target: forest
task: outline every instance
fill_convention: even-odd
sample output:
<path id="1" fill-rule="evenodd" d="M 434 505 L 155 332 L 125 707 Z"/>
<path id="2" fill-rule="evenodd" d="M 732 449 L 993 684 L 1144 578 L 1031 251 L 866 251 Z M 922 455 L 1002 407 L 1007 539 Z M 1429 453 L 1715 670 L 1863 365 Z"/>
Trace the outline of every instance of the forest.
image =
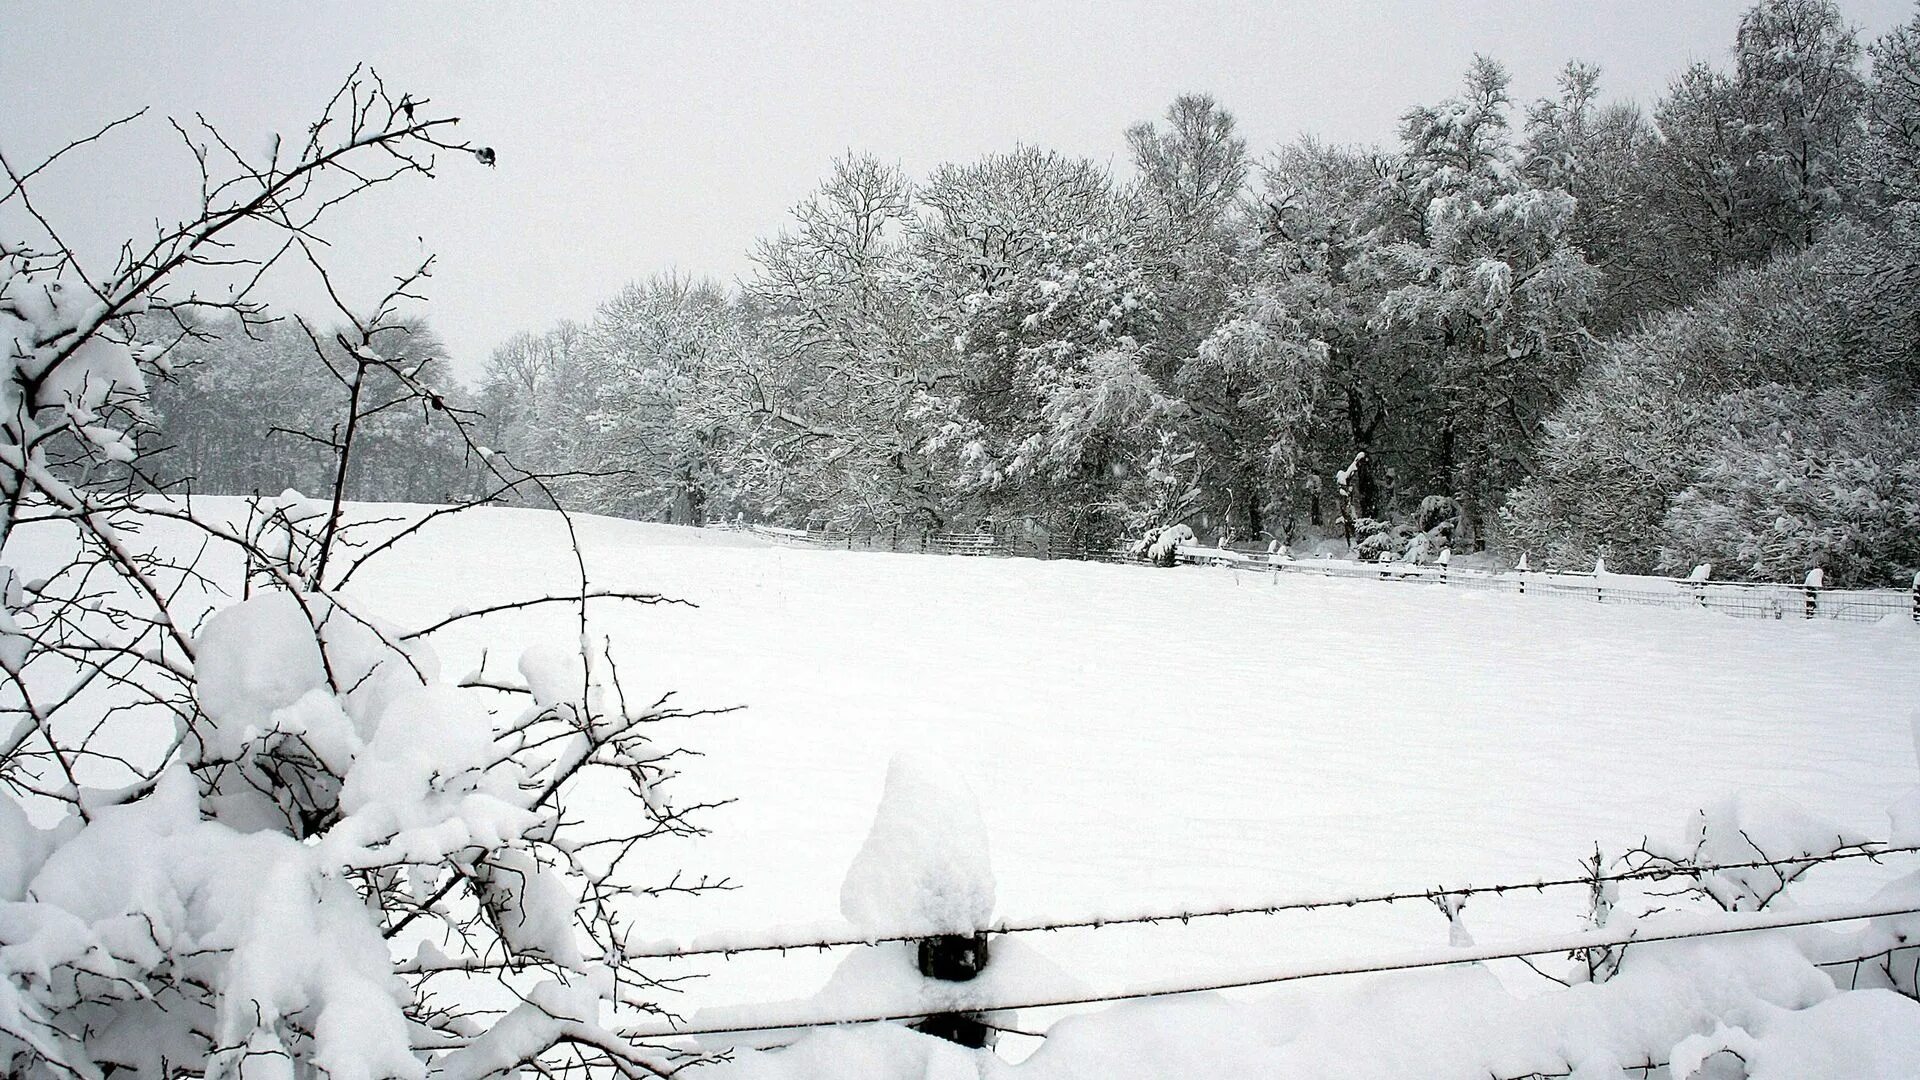
<path id="1" fill-rule="evenodd" d="M 1475 57 L 1451 97 L 1407 108 L 1390 146 L 1336 145 L 1307 134 L 1282 147 L 1249 147 L 1226 103 L 1192 93 L 1118 135 L 1120 169 L 1030 145 L 912 175 L 870 155 L 848 153 L 753 249 L 753 272 L 732 284 L 681 274 L 631 283 L 585 320 L 528 329 L 495 348 L 476 387 L 442 376 L 444 398 L 377 417 L 348 487 L 357 498 L 432 502 L 483 496 L 499 461 L 547 478 L 539 496 L 585 512 L 689 524 L 742 521 L 843 529 L 999 529 L 1101 544 L 1182 522 L 1206 539 L 1356 549 L 1375 558 L 1429 559 L 1442 547 L 1567 567 L 1682 573 L 1704 561 L 1721 577 L 1793 580 L 1818 565 L 1832 585 L 1905 584 L 1920 560 L 1920 16 L 1869 42 L 1826 0 L 1765 0 L 1745 13 L 1725 61 L 1681 70 L 1651 105 L 1610 100 L 1599 68 L 1568 62 L 1551 97 L 1517 102 L 1497 58 Z M 155 389 L 157 476 L 203 493 L 322 488 L 330 455 L 300 434 L 337 389 L 300 324 L 212 326 L 177 352 L 171 380 Z M 405 355 L 444 373 L 446 356 L 428 324 L 395 326 Z M 487 446 L 484 467 L 445 419 L 470 410 Z"/>

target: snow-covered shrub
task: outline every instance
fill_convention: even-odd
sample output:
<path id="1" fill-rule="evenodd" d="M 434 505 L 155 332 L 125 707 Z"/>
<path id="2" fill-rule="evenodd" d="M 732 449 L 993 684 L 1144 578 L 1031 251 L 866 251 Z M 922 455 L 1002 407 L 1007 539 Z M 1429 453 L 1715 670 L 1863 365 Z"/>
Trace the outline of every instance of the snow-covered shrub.
<path id="1" fill-rule="evenodd" d="M 1663 549 L 1682 560 L 1699 534 L 1721 526 L 1692 520 L 1719 505 L 1753 531 L 1755 549 L 1724 564 L 1750 566 L 1836 544 L 1858 528 L 1864 536 L 1881 532 L 1889 477 L 1879 458 L 1849 451 L 1871 431 L 1910 446 L 1902 421 L 1873 404 L 1851 436 L 1838 414 L 1822 419 L 1853 386 L 1896 400 L 1915 392 L 1912 309 L 1920 299 L 1920 278 L 1910 272 L 1920 228 L 1908 213 L 1891 218 L 1884 231 L 1835 223 L 1816 245 L 1724 277 L 1689 307 L 1652 318 L 1642 329 L 1612 342 L 1544 423 L 1531 475 L 1511 492 L 1500 518 L 1501 543 L 1558 565 L 1583 565 L 1606 549 L 1619 569 L 1644 574 L 1661 565 Z M 1775 455 L 1768 430 L 1825 427 L 1815 449 L 1851 455 L 1828 472 L 1798 454 Z M 1698 508 L 1668 521 L 1682 494 L 1697 483 L 1706 485 Z M 1785 527 L 1781 542 L 1767 537 L 1779 515 L 1808 517 L 1808 524 Z M 1782 572 L 1797 581 L 1811 563 L 1796 561 Z M 1784 482 L 1783 498 L 1769 501 L 1768 487 Z"/>
<path id="2" fill-rule="evenodd" d="M 1449 541 L 1458 528 L 1461 512 L 1458 502 L 1448 495 L 1427 495 L 1422 499 L 1415 517 L 1415 526 L 1423 533 L 1439 533 Z"/>
<path id="3" fill-rule="evenodd" d="M 1151 528 L 1129 549 L 1134 556 L 1145 558 L 1156 566 L 1169 567 L 1175 564 L 1179 545 L 1196 543 L 1196 536 L 1192 529 L 1183 522 L 1168 526 Z"/>
<path id="4" fill-rule="evenodd" d="M 1663 521 L 1664 564 L 1675 569 L 1706 560 L 1764 579 L 1793 580 L 1811 567 L 1823 567 L 1828 581 L 1837 586 L 1906 584 L 1920 567 L 1920 400 L 1873 386 L 1832 387 L 1813 392 L 1771 386 L 1731 396 L 1720 403 L 1725 423 L 1704 453 L 1696 480 L 1676 496 Z"/>
<path id="5" fill-rule="evenodd" d="M 329 1077 L 333 1079 L 510 1076 L 557 1055 L 631 1074 L 664 1071 L 671 1054 L 618 1039 L 602 1022 L 609 1005 L 651 1010 L 646 977 L 628 960 L 619 863 L 642 838 L 698 831 L 661 790 L 673 754 L 649 743 L 648 725 L 683 713 L 660 700 L 631 708 L 587 615 L 590 597 L 659 598 L 591 590 L 584 571 L 568 591 L 505 605 L 574 604 L 579 629 L 568 650 L 527 650 L 520 682 L 485 674 L 446 679 L 427 639 L 437 630 L 501 608 L 458 614 L 409 632 L 377 616 L 344 589 L 356 571 L 419 528 L 387 522 L 387 537 L 368 536 L 341 501 L 368 416 L 453 411 L 419 376 L 420 362 L 376 347 L 426 270 L 404 276 L 368 317 L 343 308 L 333 350 L 308 333 L 340 394 L 334 426 L 306 435 L 330 453 L 335 485 L 318 501 L 292 493 L 248 507 L 142 491 L 143 390 L 167 365 L 166 345 L 140 336 L 158 326 L 193 334 L 195 300 L 170 301 L 165 286 L 181 269 L 219 265 L 253 281 L 341 199 L 470 149 L 369 72 L 355 71 L 305 140 L 264 160 L 245 160 L 211 129 L 196 127 L 232 178 L 208 184 L 197 217 L 161 230 L 151 249 L 133 245 L 112 277 L 80 279 L 72 252 L 0 242 L 0 761 L 0 1073 L 23 1078 Z M 632 813 L 608 835 L 585 834 L 565 810 L 569 790 L 595 770 L 618 772 L 637 795 Z M 237 286 L 219 305 L 246 323 L 266 314 Z M 526 479 L 468 442 L 504 492 Z"/>
<path id="6" fill-rule="evenodd" d="M 1436 562 L 1442 552 L 1449 550 L 1457 518 L 1428 512 L 1439 499 L 1446 505 L 1453 505 L 1453 501 L 1443 496 L 1430 496 L 1422 503 L 1422 511 L 1413 522 L 1361 518 L 1353 522 L 1355 541 L 1354 556 L 1362 561 L 1428 564 Z M 1436 522 L 1425 530 L 1416 523 L 1431 518 Z"/>

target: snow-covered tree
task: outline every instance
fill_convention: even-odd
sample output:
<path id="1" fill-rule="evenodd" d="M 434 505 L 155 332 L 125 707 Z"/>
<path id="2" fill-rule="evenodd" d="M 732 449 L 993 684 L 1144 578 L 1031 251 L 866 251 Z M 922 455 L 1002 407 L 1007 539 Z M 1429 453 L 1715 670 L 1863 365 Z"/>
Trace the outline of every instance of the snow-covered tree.
<path id="1" fill-rule="evenodd" d="M 1793 580 L 1815 566 L 1823 570 L 1827 585 L 1905 585 L 1920 568 L 1920 399 L 1868 384 L 1799 391 L 1774 385 L 1736 394 L 1718 403 L 1723 422 L 1706 450 L 1692 484 L 1676 496 L 1661 525 L 1667 567 L 1681 567 L 1704 561 L 1765 580 Z"/>
<path id="2" fill-rule="evenodd" d="M 1414 358 L 1377 330 L 1374 317 L 1384 291 L 1367 263 L 1382 246 L 1412 239 L 1418 225 L 1393 198 L 1388 179 L 1390 163 L 1375 153 L 1305 139 L 1278 152 L 1265 167 L 1261 249 L 1249 273 L 1254 283 L 1247 297 L 1261 297 L 1300 323 L 1305 336 L 1328 350 L 1308 436 L 1310 451 L 1302 483 L 1313 525 L 1331 524 L 1322 477 L 1328 480 L 1362 454 L 1367 462 L 1388 456 L 1383 448 L 1411 441 L 1400 437 L 1394 425 L 1412 419 L 1420 374 Z M 1368 486 L 1356 513 L 1363 518 L 1386 512 L 1374 487 Z"/>
<path id="3" fill-rule="evenodd" d="M 405 630 L 372 613 L 348 585 L 358 571 L 416 535 L 419 525 L 361 522 L 343 502 L 369 434 L 387 412 L 440 411 L 464 434 L 464 421 L 405 351 L 401 303 L 419 287 L 418 271 L 364 310 L 341 306 L 330 344 L 302 324 L 334 387 L 330 426 L 305 431 L 331 467 L 316 499 L 295 492 L 241 502 L 152 496 L 139 439 L 150 421 L 149 386 L 171 368 L 170 347 L 199 332 L 211 308 L 257 328 L 267 316 L 251 288 L 289 250 L 315 255 L 329 210 L 379 184 L 494 151 L 451 140 L 452 123 L 358 69 L 305 134 L 254 158 L 203 123 L 181 124 L 208 176 L 193 215 L 126 249 L 111 272 L 89 273 L 47 223 L 43 233 L 0 245 L 0 767 L 0 1070 L 13 1077 L 489 1077 L 588 1065 L 630 1075 L 666 1075 L 672 1055 L 622 1039 L 604 1023 L 609 1007 L 655 1010 L 646 976 L 628 960 L 622 861 L 640 839 L 695 829 L 661 788 L 674 755 L 647 739 L 651 722 L 680 713 L 661 700 L 630 708 L 604 643 L 594 640 L 586 571 L 567 588 Z M 526 649 L 517 675 L 443 676 L 429 638 L 499 610 L 551 603 L 573 604 L 580 633 L 563 649 Z M 634 815 L 614 832 L 585 836 L 565 805 L 583 775 L 615 771 L 637 792 Z M 9 200 L 27 201 L 39 170 L 1 157 Z M 186 274 L 229 276 L 210 302 L 185 291 Z M 464 443 L 505 489 L 521 478 L 468 439 Z"/>
<path id="4" fill-rule="evenodd" d="M 1582 565 L 1603 550 L 1614 567 L 1649 571 L 1660 564 L 1662 549 L 1699 550 L 1700 540 L 1692 524 L 1687 538 L 1667 535 L 1669 511 L 1712 468 L 1719 474 L 1700 506 L 1726 501 L 1732 480 L 1716 462 L 1735 460 L 1757 468 L 1765 464 L 1753 441 L 1771 429 L 1761 417 L 1768 408 L 1779 408 L 1778 426 L 1814 421 L 1796 394 L 1819 394 L 1836 387 L 1874 387 L 1896 397 L 1912 394 L 1920 375 L 1913 358 L 1915 281 L 1896 271 L 1913 262 L 1914 244 L 1904 229 L 1837 225 L 1826 240 L 1805 251 L 1781 255 L 1758 269 L 1729 275 L 1691 306 L 1655 319 L 1637 333 L 1616 341 L 1556 413 L 1537 451 L 1535 472 L 1512 494 L 1502 521 L 1510 544 L 1530 551 L 1557 553 L 1565 564 Z M 1800 494 L 1828 499 L 1825 509 L 1807 512 L 1820 520 L 1846 521 L 1851 488 L 1813 485 Z M 1753 565 L 1756 557 L 1726 558 L 1725 565 Z M 1789 388 L 1755 396 L 1749 392 L 1770 386 Z"/>
<path id="5" fill-rule="evenodd" d="M 170 372 L 152 385 L 153 429 L 143 451 L 145 472 L 170 490 L 190 490 L 203 494 L 261 494 L 296 488 L 315 491 L 331 483 L 332 453 L 313 433 L 327 431 L 346 389 L 331 372 L 344 358 L 337 342 L 324 332 L 312 338 L 291 318 L 251 327 L 234 318 L 204 324 L 170 353 Z M 476 474 L 445 409 L 381 409 L 355 435 L 368 452 L 357 456 L 346 479 L 350 496 L 362 500 L 433 502 L 461 499 L 470 494 Z M 445 347 L 425 322 L 402 319 L 381 328 L 373 346 L 384 354 L 408 358 L 418 380 L 435 385 L 448 406 L 465 405 L 464 387 L 443 382 Z M 373 397 L 412 394 L 384 372 L 371 372 Z"/>
<path id="6" fill-rule="evenodd" d="M 748 286 L 764 357 L 746 377 L 743 412 L 751 433 L 743 463 L 755 473 L 765 510 L 803 521 L 816 516 L 838 524 L 904 522 L 924 527 L 942 523 L 950 513 L 939 491 L 939 470 L 926 452 L 928 391 L 958 374 L 926 308 L 921 270 L 911 243 L 913 188 L 899 169 L 863 155 L 840 158 L 821 187 L 792 210 L 792 227 L 754 253 L 759 269 Z"/>
<path id="7" fill-rule="evenodd" d="M 1820 220 L 1849 202 L 1845 171 L 1861 137 L 1866 92 L 1859 68 L 1861 51 L 1856 30 L 1847 24 L 1833 0 L 1762 0 L 1744 15 L 1735 39 L 1736 77 L 1744 96 L 1749 126 L 1759 145 L 1758 156 L 1742 165 L 1755 171 L 1767 194 L 1767 212 L 1777 245 L 1804 246 L 1814 241 Z"/>
<path id="8" fill-rule="evenodd" d="M 1801 248 L 1815 240 L 1820 222 L 1853 203 L 1856 181 L 1847 174 L 1861 137 L 1865 93 L 1858 67 L 1858 38 L 1830 0 L 1764 0 L 1746 12 L 1738 29 L 1733 72 L 1698 62 L 1676 79 L 1653 112 L 1661 138 L 1648 159 L 1646 206 L 1654 233 L 1667 236 L 1670 303 L 1683 303 L 1725 270 L 1758 264 L 1779 248 Z"/>
<path id="9" fill-rule="evenodd" d="M 583 329 L 577 324 L 566 320 L 540 333 L 519 332 L 494 349 L 486 364 L 479 393 L 480 427 L 489 448 L 506 453 L 520 468 L 548 477 L 544 488 L 573 506 L 584 508 L 589 477 L 580 474 L 587 459 L 588 416 L 592 412 L 594 387 L 584 368 Z M 527 491 L 522 495 L 537 498 L 543 492 Z"/>
<path id="10" fill-rule="evenodd" d="M 939 422 L 930 445 L 952 468 L 951 491 L 978 514 L 1027 518 L 1075 535 L 1112 534 L 1122 522 L 1112 512 L 1115 492 L 1152 439 L 1158 392 L 1147 372 L 1155 309 L 1124 202 L 1105 171 L 1088 161 L 1023 147 L 967 166 L 941 166 L 919 193 L 925 213 L 917 234 L 937 317 L 951 344 L 957 378 L 942 382 L 933 394 Z"/>
<path id="11" fill-rule="evenodd" d="M 1599 68 L 1590 64 L 1571 62 L 1560 72 L 1557 96 L 1537 100 L 1529 109 L 1521 151 L 1527 177 L 1536 187 L 1567 192 L 1576 202 L 1568 238 L 1598 273 L 1589 326 L 1597 336 L 1617 332 L 1630 318 L 1676 304 L 1670 237 L 1648 226 L 1650 210 L 1646 182 L 1657 137 L 1652 123 L 1631 103 L 1601 103 Z"/>
<path id="12" fill-rule="evenodd" d="M 1871 47 L 1872 75 L 1867 104 L 1867 135 L 1861 145 L 1861 158 L 1852 177 L 1872 192 L 1873 201 L 1900 206 L 1920 201 L 1920 13 L 1907 23 L 1894 28 Z"/>
<path id="13" fill-rule="evenodd" d="M 575 464 L 591 475 L 582 482 L 586 504 L 599 513 L 698 525 L 711 514 L 728 515 L 735 484 L 723 460 L 741 436 L 740 382 L 752 348 L 738 308 L 714 283 L 667 277 L 629 286 L 599 308 L 580 342 L 580 364 L 590 389 L 586 413 L 579 418 L 582 444 Z"/>
<path id="14" fill-rule="evenodd" d="M 1250 170 L 1246 144 L 1237 131 L 1234 116 L 1205 94 L 1180 95 L 1165 111 L 1165 128 L 1145 122 L 1129 127 L 1126 136 L 1137 175 L 1131 193 L 1139 219 L 1141 252 L 1157 301 L 1159 319 L 1153 345 L 1154 373 L 1164 386 L 1223 317 L 1230 293 L 1240 281 L 1243 243 L 1242 202 Z"/>
<path id="15" fill-rule="evenodd" d="M 1418 479 L 1459 499 L 1470 536 L 1503 489 L 1524 473 L 1525 453 L 1560 393 L 1577 375 L 1587 337 L 1584 323 L 1594 285 L 1594 272 L 1571 241 L 1575 201 L 1566 192 L 1527 184 L 1509 130 L 1508 74 L 1484 56 L 1470 68 L 1461 95 L 1437 106 L 1415 108 L 1402 119 L 1402 158 L 1395 191 L 1419 222 L 1418 238 L 1384 246 L 1372 255 L 1369 266 L 1385 290 L 1373 323 L 1422 366 L 1419 407 L 1428 451 Z"/>
<path id="16" fill-rule="evenodd" d="M 1237 299 L 1234 316 L 1217 327 L 1180 368 L 1174 382 L 1193 437 L 1202 449 L 1202 482 L 1223 501 L 1224 519 L 1242 526 L 1250 538 L 1273 534 L 1271 509 L 1276 501 L 1296 489 L 1328 359 L 1328 345 L 1312 336 L 1287 307 L 1285 290 L 1256 285 Z"/>

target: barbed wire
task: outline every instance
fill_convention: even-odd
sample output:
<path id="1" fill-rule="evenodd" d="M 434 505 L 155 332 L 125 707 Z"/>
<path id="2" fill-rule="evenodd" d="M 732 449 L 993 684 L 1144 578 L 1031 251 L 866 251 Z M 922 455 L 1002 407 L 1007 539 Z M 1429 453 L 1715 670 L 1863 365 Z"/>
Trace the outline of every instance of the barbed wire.
<path id="1" fill-rule="evenodd" d="M 1040 921 L 1004 921 L 969 932 L 994 935 L 1106 928 L 1127 925 L 1147 925 L 1296 911 L 1312 911 L 1427 900 L 1442 896 L 1472 897 L 1631 881 L 1654 881 L 1739 870 L 1803 866 L 1860 859 L 1876 861 L 1883 856 L 1920 853 L 1920 846 L 1888 846 L 1875 844 L 1826 854 L 1709 864 L 1667 863 L 1602 874 L 1592 874 L 1487 885 L 1467 885 L 1222 907 L 1108 916 L 1090 916 Z M 914 941 L 957 932 L 947 927 L 873 935 L 824 936 L 797 940 L 767 940 L 719 945 L 629 950 L 621 954 L 627 959 L 678 959 L 772 952 L 803 952 Z"/>
<path id="2" fill-rule="evenodd" d="M 1920 905 L 1883 908 L 1845 906 L 1782 912 L 1742 913 L 1736 924 L 1650 930 L 1637 925 L 1626 931 L 1586 931 L 1516 946 L 1450 947 L 1437 952 L 1364 962 L 1340 961 L 1285 971 L 1230 977 L 1189 984 L 1171 984 L 1096 994 L 1075 994 L 997 1002 L 955 1001 L 940 1007 L 879 1012 L 848 1016 L 818 1016 L 651 1030 L 623 1029 L 622 1036 L 634 1039 L 687 1038 L 882 1023 L 903 1023 L 959 1012 L 984 1014 L 1163 998 L 1323 978 L 1449 967 L 1615 946 L 1705 938 L 1920 914 Z"/>

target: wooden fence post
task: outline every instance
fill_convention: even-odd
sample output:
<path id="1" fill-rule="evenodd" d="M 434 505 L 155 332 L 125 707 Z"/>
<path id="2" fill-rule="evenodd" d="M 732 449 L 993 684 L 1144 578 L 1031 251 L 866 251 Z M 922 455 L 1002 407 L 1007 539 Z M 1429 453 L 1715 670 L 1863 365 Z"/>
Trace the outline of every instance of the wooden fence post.
<path id="1" fill-rule="evenodd" d="M 1695 592 L 1696 598 L 1701 608 L 1709 608 L 1707 597 L 1708 587 L 1706 583 L 1710 578 L 1713 566 L 1709 563 L 1702 563 L 1696 565 L 1689 575 L 1688 581 L 1698 583 Z"/>
<path id="2" fill-rule="evenodd" d="M 1808 572 L 1803 583 L 1803 613 L 1805 618 L 1812 619 L 1818 615 L 1818 595 L 1825 582 L 1822 568 L 1815 567 Z"/>
<path id="3" fill-rule="evenodd" d="M 1912 614 L 1915 622 L 1920 623 L 1920 572 L 1916 572 L 1912 587 Z"/>
<path id="4" fill-rule="evenodd" d="M 984 931 L 969 935 L 940 935 L 918 940 L 918 969 L 923 976 L 946 982 L 969 982 L 983 970 L 989 959 L 988 937 Z M 982 1048 L 987 1046 L 989 1029 L 978 1013 L 944 1013 L 924 1018 L 912 1026 L 923 1033 L 971 1048 Z"/>
<path id="5" fill-rule="evenodd" d="M 1593 572 L 1596 594 L 1596 601 L 1604 604 L 1604 590 L 1601 584 L 1601 576 L 1606 573 L 1604 557 L 1598 557 L 1596 561 Z"/>
<path id="6" fill-rule="evenodd" d="M 1527 588 L 1527 575 L 1530 571 L 1529 558 L 1524 551 L 1515 569 L 1519 576 L 1519 587 L 1518 591 L 1520 595 L 1525 595 Z"/>

